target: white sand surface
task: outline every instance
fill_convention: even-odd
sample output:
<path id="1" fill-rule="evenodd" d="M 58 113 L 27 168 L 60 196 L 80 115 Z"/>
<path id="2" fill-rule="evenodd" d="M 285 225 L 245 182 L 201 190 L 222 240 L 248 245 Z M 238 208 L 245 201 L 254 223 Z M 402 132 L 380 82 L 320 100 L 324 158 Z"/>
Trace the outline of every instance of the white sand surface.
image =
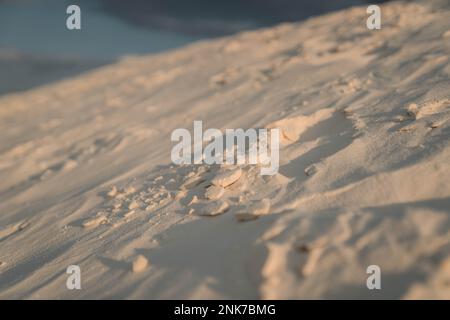
<path id="1" fill-rule="evenodd" d="M 74 78 L 0 99 L 0 298 L 52 299 L 157 298 L 290 298 L 450 298 L 450 6 L 448 1 L 393 2 L 382 6 L 382 31 L 367 30 L 365 7 L 354 8 L 305 21 L 199 43 L 174 51 L 153 56 L 133 57 Z M 192 128 L 194 120 L 202 120 L 206 128 L 281 128 L 280 173 L 272 177 L 261 177 L 257 166 L 243 166 L 241 176 L 224 190 L 205 190 L 224 168 L 202 165 L 172 165 L 170 133 L 177 128 Z M 382 268 L 382 290 L 366 289 L 366 267 L 375 264 Z M 66 290 L 67 266 L 80 265 L 82 290 Z"/>

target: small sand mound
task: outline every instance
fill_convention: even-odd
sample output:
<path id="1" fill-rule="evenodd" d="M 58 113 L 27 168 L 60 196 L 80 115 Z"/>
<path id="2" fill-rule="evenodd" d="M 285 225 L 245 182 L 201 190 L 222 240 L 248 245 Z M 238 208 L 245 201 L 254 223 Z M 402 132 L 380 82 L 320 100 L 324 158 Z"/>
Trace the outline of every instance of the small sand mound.
<path id="1" fill-rule="evenodd" d="M 286 118 L 276 121 L 267 125 L 267 129 L 279 128 L 282 134 L 280 142 L 284 144 L 292 143 L 298 140 L 303 132 L 320 122 L 330 118 L 335 111 L 333 108 L 329 108 L 319 110 L 312 114 L 307 116 L 301 115 L 301 116 Z"/>
<path id="2" fill-rule="evenodd" d="M 144 271 L 148 268 L 149 264 L 147 258 L 142 255 L 139 255 L 133 260 L 132 265 L 132 269 L 133 273 L 138 273 Z"/>
<path id="3" fill-rule="evenodd" d="M 211 181 L 212 184 L 219 187 L 225 188 L 231 185 L 236 182 L 240 178 L 242 174 L 242 170 L 240 168 L 236 168 L 234 169 L 226 169 L 218 173 Z"/>

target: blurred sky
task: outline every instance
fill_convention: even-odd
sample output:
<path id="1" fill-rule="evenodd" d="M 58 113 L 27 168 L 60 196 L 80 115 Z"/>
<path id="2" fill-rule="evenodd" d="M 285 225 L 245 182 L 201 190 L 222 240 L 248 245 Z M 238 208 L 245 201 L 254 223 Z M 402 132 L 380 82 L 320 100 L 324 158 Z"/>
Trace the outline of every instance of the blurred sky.
<path id="1" fill-rule="evenodd" d="M 0 0 L 0 50 L 10 49 L 25 53 L 53 56 L 64 55 L 91 58 L 115 58 L 124 54 L 136 54 L 157 52 L 177 47 L 199 39 L 231 34 L 239 31 L 272 25 L 284 21 L 298 21 L 311 16 L 364 3 L 364 0 L 181 0 L 9 0 Z M 82 31 L 70 31 L 65 28 L 66 9 L 69 4 L 79 4 L 82 11 Z"/>
<path id="2" fill-rule="evenodd" d="M 124 55 L 154 53 L 179 47 L 197 40 L 232 34 L 240 31 L 270 26 L 284 21 L 300 21 L 308 17 L 356 5 L 366 4 L 368 0 L 0 0 L 0 94 L 23 90 L 71 76 L 112 62 Z M 66 25 L 66 7 L 71 4 L 78 4 L 81 8 L 82 30 L 67 30 Z M 370 0 L 370 4 L 382 1 Z"/>
<path id="3" fill-rule="evenodd" d="M 77 2 L 68 2 L 64 0 L 16 0 L 12 1 L 0 1 L 0 50 L 8 49 L 25 53 L 49 56 L 63 56 L 97 59 L 108 59 L 115 58 L 124 54 L 136 54 L 157 52 L 180 46 L 200 38 L 199 37 L 168 31 L 158 28 L 144 28 L 130 23 L 102 9 L 100 1 L 95 0 L 85 1 L 79 1 L 81 9 L 82 30 L 71 31 L 66 28 L 66 9 L 68 4 Z"/>

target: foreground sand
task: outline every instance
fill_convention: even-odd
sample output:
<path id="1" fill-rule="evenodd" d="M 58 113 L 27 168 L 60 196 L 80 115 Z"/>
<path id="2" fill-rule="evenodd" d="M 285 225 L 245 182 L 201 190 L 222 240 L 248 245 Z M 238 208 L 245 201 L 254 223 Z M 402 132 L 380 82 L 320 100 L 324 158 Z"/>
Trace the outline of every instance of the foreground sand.
<path id="1" fill-rule="evenodd" d="M 450 298 L 450 15 L 448 1 L 423 1 L 411 4 L 394 2 L 383 7 L 383 30 L 367 31 L 365 8 L 357 8 L 308 20 L 194 45 L 158 56 L 133 58 L 66 81 L 0 99 L 0 298 L 365 298 Z M 221 204 L 205 198 L 205 188 L 221 169 L 199 165 L 174 166 L 170 161 L 170 133 L 176 128 L 192 128 L 193 120 L 202 120 L 207 128 L 241 128 L 278 127 L 284 132 L 279 175 L 262 179 L 256 167 L 244 166 L 240 178 L 224 191 Z M 366 268 L 373 263 L 382 269 L 382 291 L 376 292 L 366 289 Z M 66 290 L 66 267 L 72 264 L 81 266 L 82 290 Z M 220 212 L 226 205 L 229 209 L 215 217 L 204 217 L 196 213 Z M 236 218 L 242 207 L 254 215 L 241 215 Z"/>

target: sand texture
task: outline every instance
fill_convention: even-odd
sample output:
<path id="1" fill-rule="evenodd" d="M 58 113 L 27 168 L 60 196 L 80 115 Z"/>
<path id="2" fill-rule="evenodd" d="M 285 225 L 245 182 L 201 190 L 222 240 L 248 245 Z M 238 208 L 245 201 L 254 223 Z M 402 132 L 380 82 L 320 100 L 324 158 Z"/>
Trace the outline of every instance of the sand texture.
<path id="1" fill-rule="evenodd" d="M 382 30 L 373 31 L 366 29 L 366 7 L 357 7 L 308 20 L 198 43 L 160 55 L 125 58 L 118 62 L 63 81 L 0 98 L 0 299 L 208 298 L 291 299 L 304 298 L 450 298 L 450 6 L 448 1 L 420 1 L 416 2 L 393 2 L 382 6 Z M 258 166 L 179 165 L 171 164 L 171 132 L 178 127 L 192 130 L 194 120 L 202 120 L 205 128 L 279 128 L 281 132 L 280 166 L 278 175 L 262 177 Z M 366 288 L 366 266 L 379 265 L 382 273 L 382 290 L 374 292 Z M 80 265 L 82 290 L 66 290 L 66 267 Z"/>

